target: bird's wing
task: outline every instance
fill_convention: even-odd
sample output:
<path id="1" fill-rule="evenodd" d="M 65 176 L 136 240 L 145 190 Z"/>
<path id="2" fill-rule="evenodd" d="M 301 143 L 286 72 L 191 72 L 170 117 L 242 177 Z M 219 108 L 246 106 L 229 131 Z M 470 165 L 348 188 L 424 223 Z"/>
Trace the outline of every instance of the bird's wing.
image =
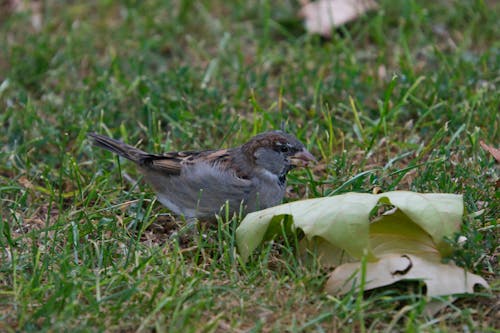
<path id="1" fill-rule="evenodd" d="M 149 154 L 143 157 L 140 164 L 147 169 L 165 173 L 168 175 L 180 175 L 181 171 L 183 167 L 191 167 L 195 165 L 204 163 L 213 166 L 223 168 L 229 162 L 230 158 L 229 150 L 224 149 L 222 150 L 192 151 L 172 152 L 161 154 Z"/>
<path id="2" fill-rule="evenodd" d="M 242 201 L 247 201 L 255 192 L 255 185 L 253 181 L 234 168 L 233 157 L 229 150 L 218 150 L 215 151 L 170 153 L 162 156 L 156 156 L 147 164 L 146 177 L 149 182 L 161 196 L 167 207 L 179 207 L 178 212 L 188 216 L 208 216 L 218 212 L 221 206 L 228 201 L 231 211 L 238 211 Z"/>
<path id="3" fill-rule="evenodd" d="M 183 152 L 173 152 L 160 155 L 152 154 L 146 157 L 141 161 L 141 165 L 145 168 L 154 171 L 163 173 L 166 175 L 180 175 L 183 163 L 188 156 Z"/>

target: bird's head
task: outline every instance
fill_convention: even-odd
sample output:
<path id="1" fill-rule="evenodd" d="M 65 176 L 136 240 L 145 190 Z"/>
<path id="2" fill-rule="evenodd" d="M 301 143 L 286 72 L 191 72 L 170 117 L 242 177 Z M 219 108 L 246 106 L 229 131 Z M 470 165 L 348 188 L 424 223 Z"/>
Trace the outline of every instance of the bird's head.
<path id="1" fill-rule="evenodd" d="M 261 168 L 281 178 L 285 176 L 288 171 L 296 167 L 301 167 L 309 165 L 312 162 L 317 160 L 314 157 L 296 137 L 290 134 L 280 131 L 272 131 L 259 134 L 255 136 L 248 142 L 242 146 L 242 150 L 255 165 L 256 167 Z"/>

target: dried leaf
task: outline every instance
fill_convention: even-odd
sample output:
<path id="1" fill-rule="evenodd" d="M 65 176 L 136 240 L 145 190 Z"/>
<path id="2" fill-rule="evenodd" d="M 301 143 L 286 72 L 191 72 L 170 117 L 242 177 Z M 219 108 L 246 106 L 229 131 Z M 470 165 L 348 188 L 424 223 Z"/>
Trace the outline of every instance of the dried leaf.
<path id="1" fill-rule="evenodd" d="M 439 258 L 440 254 L 431 236 L 423 229 L 419 225 L 415 224 L 412 220 L 399 209 L 395 209 L 387 214 L 385 214 L 379 219 L 370 224 L 370 244 L 376 257 L 380 257 L 386 254 L 397 253 L 410 253 L 420 255 L 430 256 Z"/>
<path id="2" fill-rule="evenodd" d="M 248 214 L 236 231 L 236 240 L 242 259 L 246 260 L 251 253 L 261 242 L 271 238 L 282 230 L 302 230 L 305 236 L 299 245 L 302 254 L 311 251 L 317 254 L 321 264 L 325 266 L 338 266 L 331 274 L 326 286 L 328 292 L 338 294 L 346 293 L 354 286 L 359 287 L 361 264 L 360 259 L 366 258 L 365 290 L 388 285 L 401 280 L 422 280 L 427 284 L 427 296 L 439 296 L 473 292 L 474 285 L 478 284 L 488 288 L 486 281 L 479 276 L 469 273 L 453 264 L 442 264 L 441 259 L 452 250 L 443 239 L 459 231 L 464 209 L 462 196 L 453 194 L 422 194 L 404 191 L 394 191 L 378 194 L 349 193 L 337 196 L 299 201 Z M 392 208 L 370 222 L 371 213 L 381 209 L 380 205 L 387 205 Z M 434 307 L 428 311 L 439 309 L 439 305 Z"/>
<path id="3" fill-rule="evenodd" d="M 370 241 L 370 214 L 379 202 L 397 207 L 403 215 L 398 215 L 399 220 L 405 215 L 405 220 L 415 224 L 425 232 L 435 243 L 434 247 L 445 254 L 449 253 L 449 248 L 443 240 L 444 236 L 450 236 L 459 229 L 463 212 L 463 201 L 461 195 L 447 194 L 425 194 L 403 191 L 394 191 L 376 195 L 361 193 L 350 193 L 329 197 L 299 201 L 277 206 L 256 212 L 247 215 L 236 231 L 236 238 L 239 251 L 245 261 L 264 239 L 267 232 L 275 224 L 280 224 L 284 216 L 293 216 L 293 228 L 303 230 L 307 240 L 312 242 L 319 239 L 326 241 L 329 248 L 336 248 L 340 251 L 345 251 L 350 256 L 359 259 L 366 253 L 369 260 L 376 260 Z M 392 219 L 388 214 L 381 219 Z M 338 265 L 335 261 L 329 265 Z M 332 257 L 338 257 L 337 253 Z"/>
<path id="4" fill-rule="evenodd" d="M 500 163 L 500 149 L 495 148 L 484 143 L 485 142 L 481 140 L 480 143 L 481 146 L 484 150 L 489 152 L 495 159 L 497 163 Z"/>
<path id="5" fill-rule="evenodd" d="M 311 33 L 316 33 L 329 38 L 332 29 L 355 19 L 370 10 L 375 9 L 378 7 L 377 3 L 373 0 L 318 0 L 320 1 L 310 2 L 305 4 L 300 11 L 300 16 L 304 17 L 306 30 Z"/>
<path id="6" fill-rule="evenodd" d="M 364 290 L 368 290 L 392 284 L 401 280 L 421 280 L 427 285 L 427 296 L 440 296 L 474 292 L 474 285 L 480 285 L 488 289 L 488 283 L 480 276 L 470 273 L 459 267 L 451 263 L 445 264 L 441 264 L 438 258 L 428 258 L 417 255 L 409 254 L 387 254 L 380 257 L 380 260 L 374 263 L 367 263 Z M 331 274 L 326 284 L 325 288 L 327 292 L 340 295 L 349 292 L 353 285 L 357 288 L 361 279 L 360 273 L 361 269 L 361 262 L 344 264 L 336 268 Z"/>
<path id="7" fill-rule="evenodd" d="M 301 229 L 309 240 L 318 237 L 323 239 L 335 247 L 341 248 L 348 252 L 351 256 L 359 258 L 367 251 L 369 232 L 369 217 L 371 210 L 379 200 L 378 196 L 360 193 L 349 193 L 344 195 L 299 201 L 277 206 L 256 212 L 247 215 L 236 231 L 236 239 L 241 256 L 245 261 L 264 239 L 267 230 L 277 223 L 281 223 L 282 217 L 286 215 L 293 217 L 293 228 Z"/>

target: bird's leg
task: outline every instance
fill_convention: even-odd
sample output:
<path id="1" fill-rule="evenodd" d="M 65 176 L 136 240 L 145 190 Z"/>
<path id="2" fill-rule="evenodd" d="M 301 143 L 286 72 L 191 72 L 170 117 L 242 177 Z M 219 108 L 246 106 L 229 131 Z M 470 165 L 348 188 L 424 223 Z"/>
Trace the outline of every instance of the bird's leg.
<path id="1" fill-rule="evenodd" d="M 197 239 L 198 237 L 198 224 L 199 220 L 194 217 L 190 217 L 192 218 L 187 218 L 185 221 L 185 225 L 183 226 L 178 230 L 172 233 L 169 238 L 172 240 L 175 239 L 182 243 L 186 242 L 189 238 L 193 239 Z"/>

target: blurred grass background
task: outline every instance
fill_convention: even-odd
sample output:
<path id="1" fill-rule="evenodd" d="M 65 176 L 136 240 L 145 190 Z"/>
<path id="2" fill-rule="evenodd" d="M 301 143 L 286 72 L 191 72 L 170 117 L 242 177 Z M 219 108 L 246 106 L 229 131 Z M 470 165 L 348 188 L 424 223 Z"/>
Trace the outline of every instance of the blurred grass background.
<path id="1" fill-rule="evenodd" d="M 9 1 L 0 2 L 0 161 L 0 330 L 11 331 L 248 331 L 448 331 L 495 331 L 498 327 L 498 227 L 500 199 L 498 165 L 479 145 L 480 139 L 496 147 L 500 146 L 500 117 L 499 4 L 495 1 L 379 1 L 380 9 L 336 30 L 330 40 L 306 34 L 297 15 L 300 5 L 297 1 L 94 1 L 80 2 L 47 0 L 37 2 L 23 1 L 23 10 L 14 10 Z M 360 303 L 353 294 L 337 299 L 320 292 L 325 274 L 317 267 L 305 267 L 297 262 L 291 250 L 279 244 L 270 245 L 254 263 L 245 268 L 238 264 L 232 231 L 238 221 L 228 219 L 193 246 L 180 246 L 158 231 L 165 209 L 155 202 L 152 190 L 142 183 L 131 185 L 124 176 L 139 177 L 130 162 L 121 164 L 111 154 L 91 148 L 85 136 L 90 130 L 106 134 L 154 152 L 225 147 L 241 144 L 258 132 L 279 128 L 282 122 L 321 160 L 314 169 L 293 172 L 289 177 L 289 200 L 373 189 L 463 193 L 467 210 L 462 234 L 469 240 L 461 246 L 451 239 L 456 249 L 453 260 L 488 279 L 494 293 L 465 298 L 432 319 L 425 316 L 422 286 L 396 286 L 367 294 Z"/>

